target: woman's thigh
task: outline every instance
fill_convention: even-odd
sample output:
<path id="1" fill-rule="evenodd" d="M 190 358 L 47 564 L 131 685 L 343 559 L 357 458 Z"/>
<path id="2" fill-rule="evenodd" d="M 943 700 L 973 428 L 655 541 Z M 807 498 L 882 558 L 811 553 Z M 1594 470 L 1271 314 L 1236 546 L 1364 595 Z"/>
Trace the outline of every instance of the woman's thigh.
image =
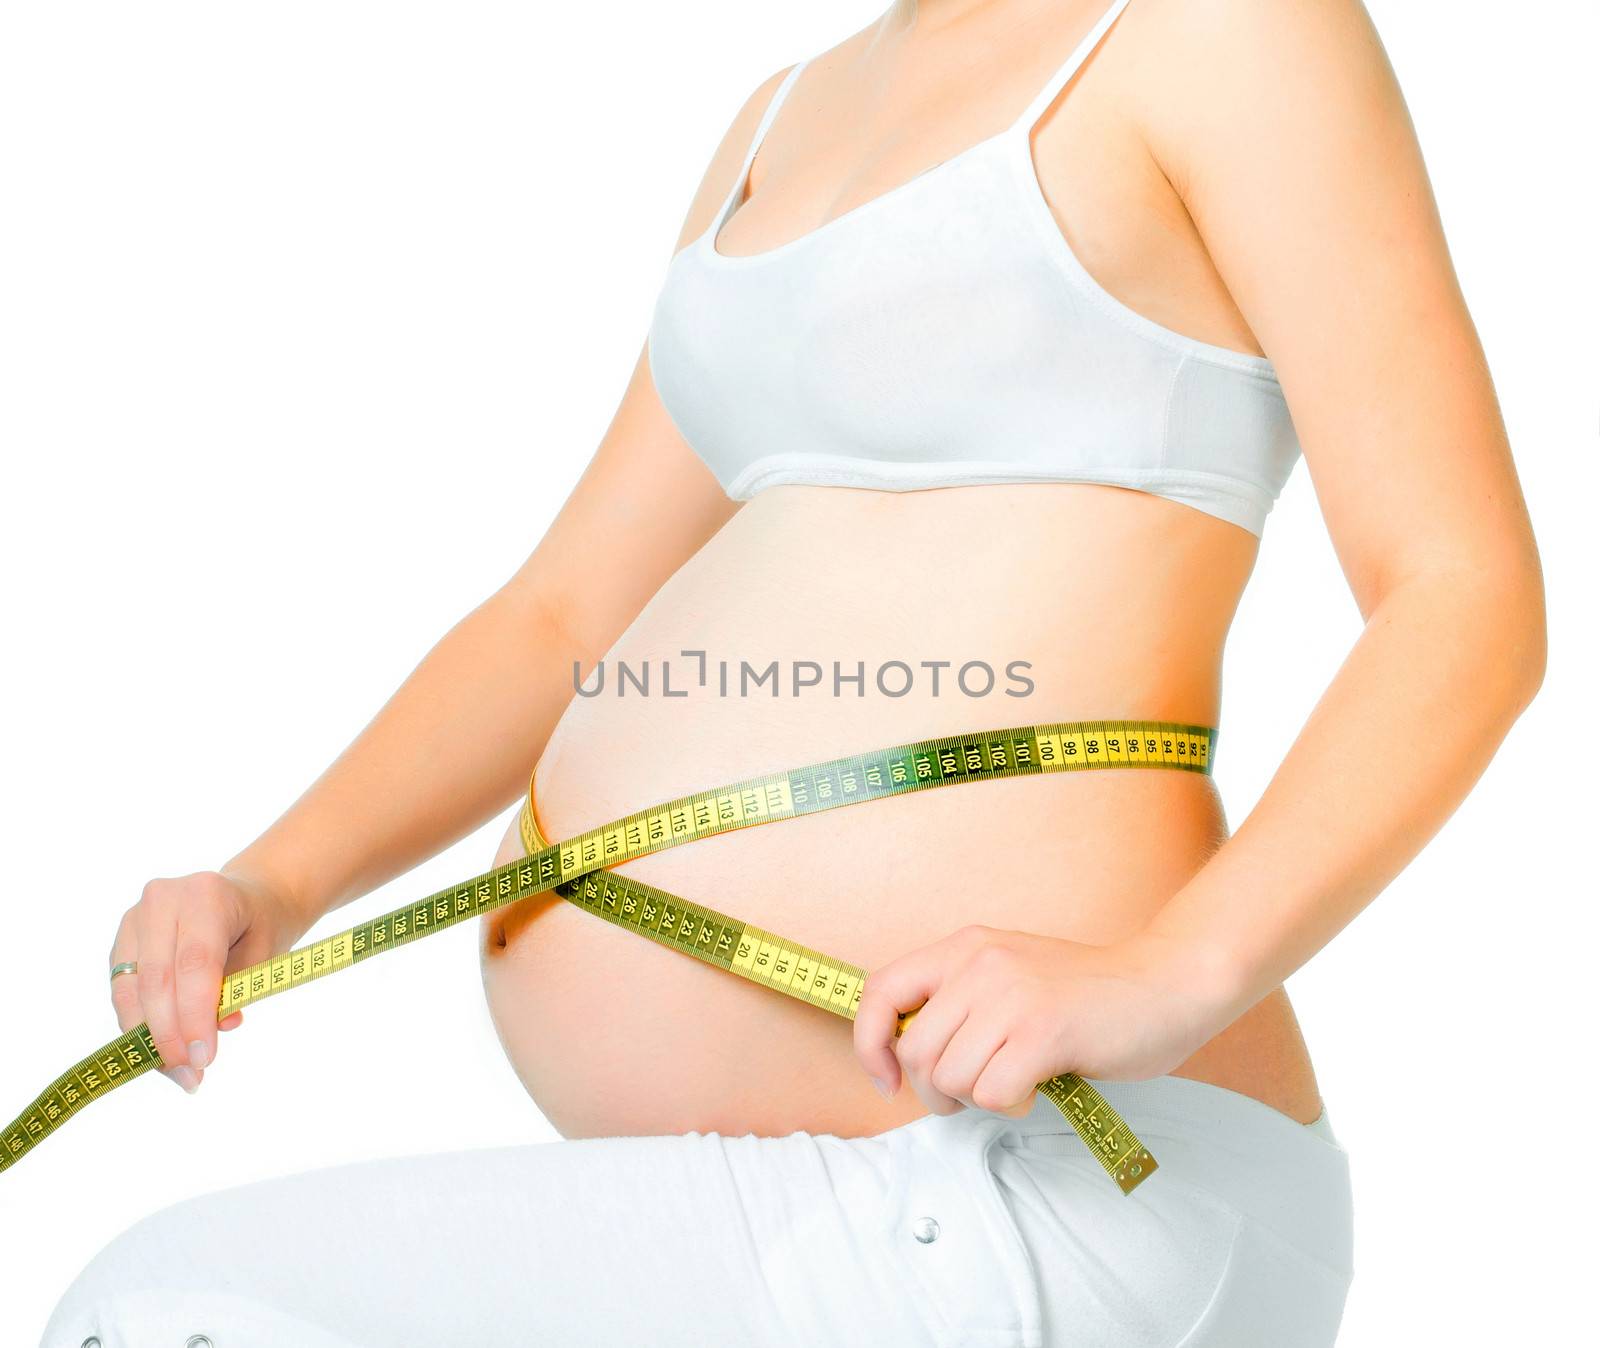
<path id="1" fill-rule="evenodd" d="M 1129 1196 L 1120 1192 L 1042 1094 L 1024 1121 L 976 1110 L 926 1117 L 874 1137 L 684 1135 L 587 1139 L 386 1159 L 314 1171 L 192 1198 L 149 1216 L 110 1242 L 79 1275 L 53 1313 L 41 1348 L 175 1348 L 202 1334 L 216 1348 L 440 1348 L 444 1345 L 751 1345 L 755 1348 L 844 1343 L 1061 1348 L 1309 1348 L 1332 1343 L 1348 1282 L 1348 1187 L 1342 1150 L 1260 1103 L 1210 1085 L 1167 1076 L 1146 1084 L 1096 1083 L 1156 1154 L 1161 1168 Z"/>
<path id="2" fill-rule="evenodd" d="M 82 1270 L 53 1311 L 41 1348 L 75 1348 L 95 1337 L 103 1348 L 175 1348 L 202 1334 L 217 1348 L 421 1348 L 559 1345 L 783 1345 L 862 1341 L 935 1343 L 891 1263 L 873 1256 L 869 1227 L 890 1183 L 886 1141 L 795 1134 L 777 1139 L 693 1132 L 684 1135 L 587 1139 L 394 1158 L 322 1169 L 198 1196 L 153 1213 L 117 1236 Z"/>

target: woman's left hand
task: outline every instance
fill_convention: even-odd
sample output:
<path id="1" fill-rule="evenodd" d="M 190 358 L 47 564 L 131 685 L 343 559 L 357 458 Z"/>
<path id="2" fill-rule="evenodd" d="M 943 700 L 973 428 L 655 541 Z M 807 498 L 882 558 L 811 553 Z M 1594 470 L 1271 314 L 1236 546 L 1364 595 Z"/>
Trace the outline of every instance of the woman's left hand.
<path id="1" fill-rule="evenodd" d="M 1164 1074 L 1180 1064 L 1245 1008 L 1232 1006 L 1224 978 L 1197 952 L 1145 932 L 1105 947 L 973 924 L 870 972 L 853 1022 L 856 1056 L 886 1095 L 897 1091 L 902 1073 L 930 1111 L 946 1115 L 970 1106 L 1022 1118 L 1031 1110 L 1037 1084 L 1065 1071 L 1097 1079 L 1136 1080 Z M 899 1013 L 916 1010 L 897 1040 L 895 1029 Z"/>

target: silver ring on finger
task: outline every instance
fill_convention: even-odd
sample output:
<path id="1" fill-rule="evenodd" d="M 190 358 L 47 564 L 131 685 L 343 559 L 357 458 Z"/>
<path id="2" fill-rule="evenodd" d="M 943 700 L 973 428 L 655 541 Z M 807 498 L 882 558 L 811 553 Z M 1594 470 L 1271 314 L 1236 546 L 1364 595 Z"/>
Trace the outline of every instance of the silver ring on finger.
<path id="1" fill-rule="evenodd" d="M 110 979 L 114 980 L 119 974 L 130 973 L 137 973 L 138 965 L 136 961 L 122 961 L 113 966 L 110 973 Z"/>

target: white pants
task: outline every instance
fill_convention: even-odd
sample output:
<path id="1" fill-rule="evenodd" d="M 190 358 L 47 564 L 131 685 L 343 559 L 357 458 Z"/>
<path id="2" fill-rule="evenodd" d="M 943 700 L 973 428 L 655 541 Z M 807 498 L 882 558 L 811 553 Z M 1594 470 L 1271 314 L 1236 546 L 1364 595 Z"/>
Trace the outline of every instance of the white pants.
<path id="1" fill-rule="evenodd" d="M 528 1348 L 529 1344 L 792 1348 L 855 1344 L 1123 1348 L 1299 1348 L 1333 1344 L 1351 1278 L 1351 1200 L 1347 1159 L 1325 1116 L 1305 1126 L 1248 1096 L 1187 1078 L 1165 1076 L 1141 1082 L 1093 1082 L 1155 1154 L 1160 1169 L 1125 1196 L 1043 1095 L 1025 1120 L 976 1109 L 925 1117 L 875 1136 L 686 1134 L 573 1140 L 392 1158 L 321 1169 L 190 1198 L 142 1219 L 102 1248 L 66 1291 L 47 1325 L 41 1348 Z"/>

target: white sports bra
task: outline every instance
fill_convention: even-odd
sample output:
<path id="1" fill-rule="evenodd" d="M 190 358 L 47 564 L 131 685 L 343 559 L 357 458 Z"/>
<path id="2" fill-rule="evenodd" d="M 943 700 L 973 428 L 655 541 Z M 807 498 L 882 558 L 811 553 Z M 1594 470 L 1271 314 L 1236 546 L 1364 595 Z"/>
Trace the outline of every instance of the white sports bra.
<path id="1" fill-rule="evenodd" d="M 1271 361 L 1176 333 L 1126 307 L 1093 280 L 1070 249 L 1039 187 L 1028 142 L 1031 129 L 1128 2 L 1116 0 L 1012 126 L 790 242 L 749 256 L 719 254 L 715 239 L 744 192 L 752 159 L 807 61 L 792 67 L 766 108 L 732 190 L 707 230 L 673 256 L 653 312 L 646 349 L 658 396 L 676 427 L 734 500 L 780 484 L 832 485 L 898 491 L 989 483 L 1093 482 L 1141 490 L 1193 507 L 1258 535 L 1301 450 Z"/>

